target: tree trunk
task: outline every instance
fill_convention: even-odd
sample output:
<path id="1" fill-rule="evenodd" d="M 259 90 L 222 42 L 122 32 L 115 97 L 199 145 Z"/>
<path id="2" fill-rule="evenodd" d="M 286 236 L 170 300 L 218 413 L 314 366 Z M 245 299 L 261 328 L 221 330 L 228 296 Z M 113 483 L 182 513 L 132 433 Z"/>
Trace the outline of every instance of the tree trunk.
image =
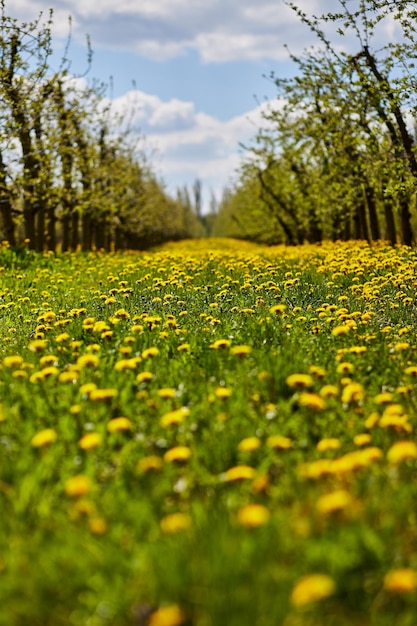
<path id="1" fill-rule="evenodd" d="M 64 212 L 61 220 L 62 228 L 62 251 L 65 252 L 69 250 L 70 244 L 70 233 L 71 229 L 70 226 L 70 216 L 69 212 Z"/>
<path id="2" fill-rule="evenodd" d="M 1 152 L 0 153 L 0 213 L 2 222 L 4 238 L 13 248 L 16 244 L 15 233 L 15 226 L 13 218 L 13 207 L 8 190 L 6 178 L 6 171 Z"/>
<path id="3" fill-rule="evenodd" d="M 41 252 L 44 250 L 45 240 L 45 209 L 42 205 L 39 209 L 36 214 L 36 247 L 37 251 Z"/>
<path id="4" fill-rule="evenodd" d="M 54 207 L 49 207 L 47 215 L 47 232 L 46 237 L 47 249 L 55 251 L 56 249 L 56 216 Z"/>
<path id="5" fill-rule="evenodd" d="M 413 241 L 413 232 L 411 222 L 411 211 L 410 213 L 408 198 L 402 193 L 400 197 L 400 214 L 401 218 L 402 238 L 404 244 L 410 246 L 412 245 Z"/>
<path id="6" fill-rule="evenodd" d="M 384 212 L 385 216 L 386 228 L 387 233 L 386 234 L 387 238 L 391 244 L 391 245 L 395 245 L 397 242 L 397 237 L 395 220 L 392 203 L 391 199 L 387 198 L 384 202 Z"/>
<path id="7" fill-rule="evenodd" d="M 377 241 L 381 239 L 380 227 L 379 223 L 379 219 L 376 206 L 374 190 L 369 184 L 365 184 L 365 196 L 368 209 L 370 227 L 371 235 L 372 240 Z"/>
<path id="8" fill-rule="evenodd" d="M 72 215 L 71 235 L 70 240 L 70 246 L 73 251 L 77 250 L 79 243 L 79 213 L 77 210 L 73 210 Z"/>
<path id="9" fill-rule="evenodd" d="M 92 248 L 93 235 L 91 215 L 88 213 L 83 213 L 82 218 L 82 251 L 90 251 Z"/>

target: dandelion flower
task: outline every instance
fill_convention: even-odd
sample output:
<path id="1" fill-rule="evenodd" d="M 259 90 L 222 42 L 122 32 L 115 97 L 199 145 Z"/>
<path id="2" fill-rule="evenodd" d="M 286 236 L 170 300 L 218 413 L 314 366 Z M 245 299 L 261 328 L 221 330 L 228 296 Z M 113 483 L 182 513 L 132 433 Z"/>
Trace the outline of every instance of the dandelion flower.
<path id="1" fill-rule="evenodd" d="M 239 524 L 243 526 L 253 528 L 258 527 L 264 525 L 269 521 L 270 517 L 270 511 L 263 505 L 253 503 L 255 504 L 249 504 L 240 508 L 237 514 L 237 519 Z"/>
<path id="2" fill-rule="evenodd" d="M 162 518 L 160 522 L 160 526 L 162 531 L 167 534 L 175 534 L 181 531 L 188 529 L 191 525 L 191 517 L 187 514 L 178 512 L 176 513 L 170 514 Z"/>
<path id="3" fill-rule="evenodd" d="M 99 365 L 100 361 L 99 357 L 97 355 L 93 354 L 84 354 L 77 359 L 77 365 L 79 368 L 90 367 L 96 367 Z"/>
<path id="4" fill-rule="evenodd" d="M 337 337 L 349 333 L 351 329 L 350 326 L 346 325 L 339 325 L 335 327 L 334 327 L 331 333 L 333 337 Z"/>
<path id="5" fill-rule="evenodd" d="M 254 436 L 253 437 L 249 437 L 242 439 L 238 445 L 238 450 L 241 452 L 249 452 L 254 451 L 260 448 L 261 444 L 261 442 L 259 438 Z"/>
<path id="6" fill-rule="evenodd" d="M 318 442 L 317 446 L 316 446 L 318 451 L 322 452 L 330 450 L 336 450 L 340 448 L 341 447 L 341 443 L 339 439 L 335 438 L 324 438 Z"/>
<path id="7" fill-rule="evenodd" d="M 316 505 L 317 511 L 321 514 L 328 514 L 342 511 L 351 506 L 353 501 L 352 497 L 348 491 L 344 490 L 336 490 L 336 491 L 326 494 L 320 497 L 317 501 Z"/>
<path id="8" fill-rule="evenodd" d="M 88 522 L 89 527 L 92 534 L 97 535 L 102 535 L 106 533 L 108 527 L 105 519 L 101 517 L 91 517 Z"/>
<path id="9" fill-rule="evenodd" d="M 231 343 L 231 341 L 227 339 L 220 339 L 218 340 L 217 340 L 208 347 L 211 349 L 216 349 L 216 350 L 225 348 L 230 347 Z"/>
<path id="10" fill-rule="evenodd" d="M 252 351 L 252 347 L 248 345 L 235 345 L 237 346 L 232 346 L 230 349 L 230 354 L 234 356 L 244 357 L 245 356 L 249 355 Z"/>
<path id="11" fill-rule="evenodd" d="M 66 481 L 64 486 L 65 492 L 68 496 L 73 497 L 79 497 L 84 496 L 91 492 L 92 486 L 91 479 L 87 476 L 81 474 L 70 478 Z"/>
<path id="12" fill-rule="evenodd" d="M 232 395 L 232 391 L 230 388 L 226 387 L 217 387 L 214 392 L 214 395 L 219 399 L 225 399 L 231 396 Z"/>
<path id="13" fill-rule="evenodd" d="M 294 373 L 296 374 L 289 375 L 286 379 L 286 383 L 289 387 L 294 388 L 310 388 L 313 384 L 313 379 L 310 374 Z"/>
<path id="14" fill-rule="evenodd" d="M 89 450 L 94 448 L 100 445 L 102 441 L 102 434 L 95 432 L 91 432 L 86 434 L 81 438 L 79 442 L 79 446 L 84 450 Z"/>
<path id="15" fill-rule="evenodd" d="M 157 391 L 157 395 L 163 399 L 174 399 L 176 395 L 176 390 L 173 388 L 162 388 Z"/>
<path id="16" fill-rule="evenodd" d="M 177 425 L 183 423 L 190 412 L 187 407 L 181 407 L 180 409 L 168 412 L 163 415 L 160 419 L 160 425 L 165 428 L 173 425 Z"/>
<path id="17" fill-rule="evenodd" d="M 290 438 L 280 435 L 273 435 L 267 438 L 266 443 L 267 447 L 274 449 L 279 449 L 284 450 L 288 449 L 292 447 L 292 441 Z"/>
<path id="18" fill-rule="evenodd" d="M 144 359 L 153 358 L 159 355 L 159 349 L 156 347 L 151 347 L 147 349 L 145 349 L 142 353 L 142 358 Z"/>
<path id="19" fill-rule="evenodd" d="M 326 409 L 326 404 L 323 398 L 319 394 L 311 393 L 303 392 L 298 399 L 299 405 L 314 410 L 320 411 Z"/>
<path id="20" fill-rule="evenodd" d="M 388 462 L 392 464 L 396 464 L 406 460 L 413 459 L 417 458 L 417 444 L 412 441 L 400 441 L 393 444 L 389 449 L 387 453 L 387 458 Z"/>
<path id="21" fill-rule="evenodd" d="M 301 578 L 296 584 L 291 592 L 290 601 L 293 606 L 298 607 L 303 607 L 311 603 L 319 601 L 333 595 L 336 591 L 336 584 L 332 578 L 323 574 L 311 574 Z"/>
<path id="22" fill-rule="evenodd" d="M 8 356 L 3 359 L 3 365 L 8 368 L 15 368 L 19 367 L 23 364 L 24 360 L 20 355 L 10 355 L 12 356 Z"/>
<path id="23" fill-rule="evenodd" d="M 399 594 L 404 594 L 414 592 L 417 588 L 417 572 L 410 568 L 400 568 L 402 569 L 391 570 L 385 575 L 383 588 L 390 593 Z"/>
<path id="24" fill-rule="evenodd" d="M 189 460 L 192 455 L 192 452 L 190 448 L 185 446 L 177 446 L 166 451 L 164 455 L 164 461 L 168 463 L 173 462 L 183 462 Z"/>
<path id="25" fill-rule="evenodd" d="M 150 616 L 148 620 L 148 626 L 181 626 L 186 620 L 185 614 L 181 608 L 177 605 L 170 605 L 161 608 L 153 612 Z"/>
<path id="26" fill-rule="evenodd" d="M 146 473 L 150 471 L 155 471 L 160 470 L 163 466 L 163 462 L 161 458 L 155 455 L 150 455 L 140 459 L 137 465 L 137 471 L 140 473 Z"/>
<path id="27" fill-rule="evenodd" d="M 118 394 L 117 389 L 107 388 L 94 388 L 89 393 L 89 399 L 93 401 L 104 401 L 109 400 L 115 398 Z"/>
<path id="28" fill-rule="evenodd" d="M 154 374 L 148 371 L 143 371 L 145 372 L 141 372 L 136 376 L 136 380 L 138 383 L 149 382 L 154 378 Z"/>
<path id="29" fill-rule="evenodd" d="M 131 429 L 132 423 L 130 419 L 126 417 L 117 417 L 108 422 L 107 427 L 108 432 L 112 433 L 117 432 L 121 432 L 126 431 Z"/>
<path id="30" fill-rule="evenodd" d="M 37 448 L 45 446 L 55 442 L 58 436 L 54 429 L 49 428 L 38 432 L 34 436 L 31 441 L 31 445 Z"/>
<path id="31" fill-rule="evenodd" d="M 372 439 L 370 434 L 368 433 L 362 433 L 357 435 L 356 435 L 353 440 L 354 444 L 358 446 L 362 446 L 367 445 L 371 442 Z"/>
<path id="32" fill-rule="evenodd" d="M 239 465 L 231 468 L 225 472 L 224 477 L 225 482 L 233 482 L 241 480 L 253 479 L 256 475 L 256 471 L 253 467 L 244 465 Z"/>

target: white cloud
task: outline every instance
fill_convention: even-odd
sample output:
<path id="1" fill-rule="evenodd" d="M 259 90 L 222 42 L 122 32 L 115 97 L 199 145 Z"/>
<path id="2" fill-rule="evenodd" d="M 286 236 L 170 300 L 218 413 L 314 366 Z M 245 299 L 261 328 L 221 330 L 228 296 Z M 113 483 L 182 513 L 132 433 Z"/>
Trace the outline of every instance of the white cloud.
<path id="1" fill-rule="evenodd" d="M 117 0 L 60 0 L 59 5 L 55 10 L 55 33 L 63 38 L 68 32 L 67 17 L 72 16 L 74 37 L 83 39 L 88 32 L 95 48 L 103 47 L 137 52 L 151 58 L 161 60 L 178 56 L 191 49 L 196 50 L 204 61 L 215 62 L 260 58 L 278 58 L 283 55 L 283 44 L 288 42 L 306 44 L 306 29 L 282 0 L 173 0 Z M 48 11 L 49 0 L 13 0 L 13 14 L 20 19 L 27 19 L 36 16 L 40 10 Z M 326 0 L 301 0 L 299 5 L 308 7 L 309 11 L 321 7 L 326 8 Z"/>
<path id="2" fill-rule="evenodd" d="M 288 58 L 283 44 L 288 44 L 293 52 L 298 54 L 306 47 L 316 41 L 314 34 L 282 0 L 167 0 L 99 0 L 60 0 L 55 10 L 55 33 L 63 38 L 68 32 L 67 15 L 72 15 L 74 37 L 83 41 L 86 33 L 90 34 L 95 49 L 106 48 L 135 52 L 152 59 L 164 60 L 185 54 L 189 50 L 195 50 L 204 62 L 223 62 L 259 58 L 277 59 Z M 17 18 L 24 19 L 34 17 L 42 8 L 46 13 L 50 5 L 49 0 L 13 0 L 9 7 Z M 309 15 L 325 13 L 331 10 L 340 10 L 340 3 L 327 0 L 296 0 L 296 4 Z M 394 36 L 397 32 L 392 19 L 386 19 L 381 30 L 381 45 L 386 43 L 382 36 Z M 353 11 L 360 0 L 350 0 L 349 7 Z M 349 39 L 341 39 L 341 45 L 350 45 Z"/>
<path id="3" fill-rule="evenodd" d="M 263 102 L 252 110 L 226 121 L 222 121 L 201 111 L 196 111 L 193 103 L 175 99 L 164 101 L 157 97 L 138 90 L 134 90 L 115 100 L 113 104 L 115 113 L 131 109 L 131 119 L 133 126 L 139 128 L 145 136 L 145 144 L 152 153 L 152 161 L 167 184 L 168 190 L 172 193 L 184 184 L 191 185 L 196 178 L 201 178 L 203 185 L 205 204 L 209 202 L 209 190 L 213 190 L 219 199 L 224 187 L 233 177 L 241 159 L 241 150 L 238 144 L 248 142 L 255 135 L 262 122 L 262 113 L 269 105 Z"/>

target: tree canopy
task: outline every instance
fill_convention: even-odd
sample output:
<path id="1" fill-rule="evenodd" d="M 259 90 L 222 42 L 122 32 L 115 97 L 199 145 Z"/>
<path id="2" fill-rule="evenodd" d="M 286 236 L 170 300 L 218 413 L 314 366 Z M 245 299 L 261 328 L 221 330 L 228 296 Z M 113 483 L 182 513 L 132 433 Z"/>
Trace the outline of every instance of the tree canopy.
<path id="1" fill-rule="evenodd" d="M 286 78 L 271 74 L 277 89 L 277 98 L 263 115 L 264 123 L 247 152 L 234 189 L 220 209 L 220 215 L 228 214 L 230 223 L 251 223 L 249 231 L 240 230 L 240 235 L 255 239 L 262 236 L 262 226 L 256 216 L 261 212 L 272 220 L 278 233 L 277 240 L 293 244 L 305 241 L 320 241 L 324 236 L 336 239 L 360 238 L 370 241 L 382 238 L 410 245 L 414 242 L 417 178 L 416 131 L 417 97 L 415 71 L 417 52 L 417 11 L 415 2 L 380 0 L 338 0 L 333 11 L 322 15 L 309 15 L 292 2 L 285 2 L 316 36 L 317 45 L 299 54 L 289 53 L 295 69 L 294 76 Z M 395 41 L 387 39 L 388 27 L 396 33 Z M 254 201 L 250 204 L 246 201 L 250 195 Z"/>

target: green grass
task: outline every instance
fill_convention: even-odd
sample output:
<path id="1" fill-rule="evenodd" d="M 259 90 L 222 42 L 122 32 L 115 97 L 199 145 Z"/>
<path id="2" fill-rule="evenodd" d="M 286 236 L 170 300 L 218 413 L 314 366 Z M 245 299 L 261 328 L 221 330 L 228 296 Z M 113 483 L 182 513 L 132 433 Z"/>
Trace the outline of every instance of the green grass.
<path id="1" fill-rule="evenodd" d="M 271 249 L 227 240 L 208 240 L 168 245 L 151 253 L 38 255 L 6 249 L 0 250 L 0 625 L 15 626 L 124 626 L 415 626 L 417 618 L 416 413 L 417 387 L 416 252 L 408 248 L 344 244 Z"/>

